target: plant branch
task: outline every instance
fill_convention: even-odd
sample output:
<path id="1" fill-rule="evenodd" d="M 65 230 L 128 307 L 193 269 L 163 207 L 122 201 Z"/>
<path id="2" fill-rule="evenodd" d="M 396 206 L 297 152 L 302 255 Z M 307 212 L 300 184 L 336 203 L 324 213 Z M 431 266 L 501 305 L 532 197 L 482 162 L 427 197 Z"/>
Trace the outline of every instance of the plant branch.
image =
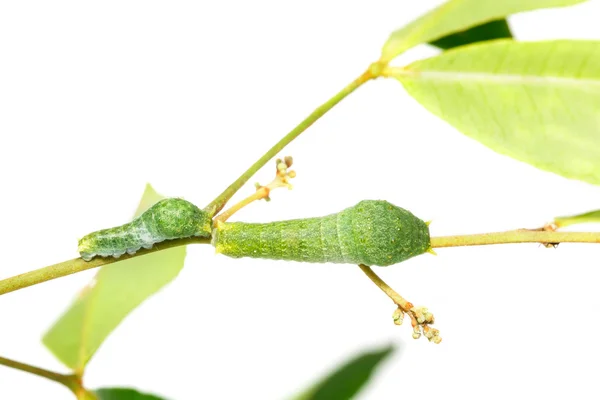
<path id="1" fill-rule="evenodd" d="M 67 375 L 58 373 L 9 359 L 8 358 L 0 357 L 0 365 L 37 375 L 61 384 L 70 389 L 73 393 L 77 393 L 81 389 L 82 389 L 80 381 L 75 375 Z"/>
<path id="2" fill-rule="evenodd" d="M 197 243 L 206 244 L 210 243 L 210 238 L 202 238 L 195 237 L 175 240 L 169 240 L 156 244 L 150 249 L 141 249 L 132 255 L 126 254 L 117 259 L 110 257 L 97 257 L 88 262 L 78 258 L 66 261 L 28 272 L 2 280 L 0 280 L 0 295 L 4 294 L 54 279 L 90 269 L 118 262 L 174 247 Z"/>
<path id="3" fill-rule="evenodd" d="M 44 282 L 94 268 L 141 256 L 174 247 L 192 244 L 210 244 L 210 238 L 195 238 L 190 238 L 165 241 L 157 244 L 150 249 L 141 249 L 133 255 L 126 254 L 117 259 L 110 257 L 97 257 L 88 262 L 78 258 L 62 262 L 5 279 L 0 281 L 0 295 L 8 293 Z M 511 231 L 491 233 L 435 237 L 431 238 L 431 248 L 467 246 L 516 243 L 540 243 L 545 245 L 563 243 L 600 243 L 600 232 L 560 232 L 520 229 Z"/>
<path id="4" fill-rule="evenodd" d="M 249 168 L 235 181 L 228 187 L 204 209 L 209 212 L 214 216 L 222 210 L 225 205 L 231 198 L 254 174 L 291 142 L 343 99 L 353 92 L 364 83 L 378 76 L 379 69 L 373 67 L 379 65 L 375 62 L 370 68 L 334 96 L 317 108 L 299 124 L 271 148 Z"/>
<path id="5" fill-rule="evenodd" d="M 510 231 L 479 234 L 433 237 L 431 239 L 431 248 L 484 245 L 518 243 L 540 243 L 546 245 L 550 244 L 555 245 L 561 243 L 600 243 L 600 232 L 560 232 L 537 230 L 520 229 Z"/>
<path id="6" fill-rule="evenodd" d="M 359 264 L 359 268 L 365 273 L 374 284 L 378 287 L 397 305 L 405 311 L 410 310 L 414 305 L 406 300 L 394 290 L 386 283 L 369 267 L 363 264 Z"/>
<path id="7" fill-rule="evenodd" d="M 420 338 L 422 333 L 430 341 L 439 344 L 442 339 L 439 335 L 439 330 L 430 327 L 434 322 L 434 316 L 424 307 L 416 307 L 410 302 L 405 299 L 382 280 L 370 267 L 360 263 L 359 267 L 375 285 L 381 289 L 398 307 L 394 312 L 393 317 L 395 325 L 402 325 L 404 313 L 410 317 L 413 330 L 413 338 L 416 339 Z"/>

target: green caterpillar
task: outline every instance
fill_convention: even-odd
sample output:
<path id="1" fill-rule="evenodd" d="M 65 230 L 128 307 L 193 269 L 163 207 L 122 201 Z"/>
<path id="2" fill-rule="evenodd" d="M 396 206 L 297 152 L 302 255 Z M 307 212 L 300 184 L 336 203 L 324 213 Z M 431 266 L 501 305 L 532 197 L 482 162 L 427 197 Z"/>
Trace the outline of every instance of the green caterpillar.
<path id="1" fill-rule="evenodd" d="M 88 234 L 79 240 L 78 249 L 82 259 L 89 261 L 97 255 L 104 257 L 112 256 L 117 258 L 126 253 L 133 254 L 142 247 L 149 249 L 156 243 L 171 239 L 185 238 L 193 236 L 210 237 L 212 224 L 210 215 L 186 200 L 175 198 L 160 200 L 131 222 L 118 227 L 98 231 Z"/>
<path id="2" fill-rule="evenodd" d="M 217 252 L 234 258 L 247 257 L 320 263 L 364 264 L 371 266 L 387 266 L 398 263 L 431 250 L 428 224 L 404 209 L 393 205 L 386 201 L 364 200 L 354 206 L 337 213 L 322 217 L 263 223 L 217 223 L 212 234 L 212 242 Z"/>
<path id="3" fill-rule="evenodd" d="M 209 214 L 183 199 L 167 199 L 160 201 L 130 223 L 114 228 L 98 231 L 87 235 L 79 241 L 79 251 L 83 259 L 89 262 L 95 255 L 119 257 L 125 253 L 133 254 L 140 248 L 151 248 L 153 244 L 169 239 L 175 239 L 193 236 L 208 237 L 212 234 L 212 242 L 217 252 L 233 258 L 247 257 L 320 263 L 334 263 L 363 264 L 373 266 L 389 266 L 431 250 L 428 225 L 408 211 L 384 201 L 365 200 L 338 213 L 322 217 L 264 223 L 218 222 L 213 230 Z"/>

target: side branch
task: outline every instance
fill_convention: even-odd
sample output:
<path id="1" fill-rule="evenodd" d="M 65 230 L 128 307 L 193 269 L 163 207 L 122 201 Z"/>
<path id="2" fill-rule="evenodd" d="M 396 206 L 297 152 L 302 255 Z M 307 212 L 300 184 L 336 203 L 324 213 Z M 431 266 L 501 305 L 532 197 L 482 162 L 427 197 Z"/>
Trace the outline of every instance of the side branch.
<path id="1" fill-rule="evenodd" d="M 431 239 L 431 247 L 433 248 L 498 244 L 521 243 L 539 243 L 544 244 L 575 243 L 600 243 L 600 232 L 560 232 L 520 229 L 511 231 L 479 234 L 433 237 Z"/>
<path id="2" fill-rule="evenodd" d="M 206 244 L 210 242 L 210 238 L 196 238 L 170 240 L 156 244 L 150 249 L 141 249 L 132 255 L 126 254 L 117 259 L 110 257 L 97 257 L 90 261 L 85 261 L 80 258 L 73 259 L 28 272 L 12 277 L 0 281 L 0 295 L 14 291 L 40 283 L 69 275 L 86 270 L 110 264 L 174 247 L 198 243 Z"/>
<path id="3" fill-rule="evenodd" d="M 410 317 L 413 330 L 413 338 L 416 339 L 420 338 L 422 333 L 431 342 L 438 344 L 443 340 L 439 335 L 439 330 L 430 327 L 434 322 L 434 316 L 424 307 L 415 307 L 413 304 L 406 300 L 382 280 L 370 267 L 359 263 L 359 267 L 375 285 L 381 289 L 398 307 L 393 314 L 393 320 L 396 325 L 402 325 L 404 314 L 406 314 Z"/>
<path id="4" fill-rule="evenodd" d="M 261 186 L 257 182 L 256 187 L 256 192 L 228 209 L 214 218 L 214 223 L 224 222 L 230 218 L 234 214 L 241 209 L 254 202 L 263 199 L 270 200 L 270 192 L 275 189 L 280 188 L 287 188 L 291 190 L 292 186 L 289 182 L 290 179 L 295 177 L 296 175 L 295 171 L 289 170 L 293 163 L 292 156 L 284 157 L 284 160 L 278 159 L 276 161 L 276 175 L 272 182 L 265 186 Z"/>
<path id="5" fill-rule="evenodd" d="M 260 158 L 205 208 L 205 210 L 215 215 L 222 210 L 225 205 L 238 190 L 261 168 L 291 142 L 320 118 L 333 107 L 367 81 L 376 77 L 370 68 L 330 99 L 317 108 L 306 118 L 291 131 L 286 135 Z"/>
<path id="6" fill-rule="evenodd" d="M 0 357 L 0 365 L 16 369 L 21 371 L 26 372 L 43 377 L 61 384 L 67 387 L 75 393 L 82 387 L 80 383 L 75 375 L 67 375 L 58 373 L 13 360 L 2 357 Z"/>

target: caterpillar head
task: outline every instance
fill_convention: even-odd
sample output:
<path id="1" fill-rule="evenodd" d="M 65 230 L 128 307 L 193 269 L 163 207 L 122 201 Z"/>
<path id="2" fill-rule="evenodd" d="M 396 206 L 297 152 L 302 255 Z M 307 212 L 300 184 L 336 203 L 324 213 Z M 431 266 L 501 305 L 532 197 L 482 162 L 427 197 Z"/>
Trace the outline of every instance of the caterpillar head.
<path id="1" fill-rule="evenodd" d="M 361 234 L 358 240 L 360 251 L 364 253 L 368 265 L 386 266 L 398 263 L 415 256 L 427 252 L 431 249 L 429 230 L 427 223 L 418 218 L 408 211 L 383 200 L 366 200 L 358 203 L 352 210 L 355 223 L 354 229 Z"/>
<path id="2" fill-rule="evenodd" d="M 78 242 L 78 251 L 80 254 L 82 259 L 86 261 L 90 261 L 93 257 L 97 255 L 98 244 L 97 235 L 93 234 L 89 234 L 81 238 Z"/>
<path id="3" fill-rule="evenodd" d="M 209 214 L 188 201 L 177 198 L 172 198 L 158 201 L 140 217 L 145 219 L 146 224 L 152 226 L 152 230 L 156 230 L 158 234 L 166 239 L 174 239 L 194 236 L 207 237 L 211 236 L 212 224 L 212 220 Z"/>

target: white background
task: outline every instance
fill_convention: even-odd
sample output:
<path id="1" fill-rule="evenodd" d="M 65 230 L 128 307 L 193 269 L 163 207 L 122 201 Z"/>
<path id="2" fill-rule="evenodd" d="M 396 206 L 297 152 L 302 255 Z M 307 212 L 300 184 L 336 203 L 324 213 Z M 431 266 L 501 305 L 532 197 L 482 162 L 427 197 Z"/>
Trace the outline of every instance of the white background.
<path id="1" fill-rule="evenodd" d="M 160 192 L 205 205 L 301 119 L 363 71 L 376 58 L 388 34 L 441 1 L 287 1 L 160 2 L 146 1 L 6 1 L 0 5 L 0 237 L 2 248 L 0 279 L 77 256 L 76 239 L 91 231 L 128 221 L 147 181 Z M 90 388 L 123 385 L 178 399 L 280 399 L 293 394 L 338 363 L 360 351 L 395 342 L 403 350 L 384 365 L 360 399 L 421 398 L 598 398 L 597 368 L 600 295 L 598 289 L 600 248 L 592 245 L 562 245 L 554 250 L 532 244 L 438 250 L 439 257 L 425 255 L 377 272 L 413 303 L 426 305 L 433 311 L 444 341 L 440 346 L 411 338 L 409 326 L 395 327 L 391 321 L 392 303 L 354 266 L 289 263 L 215 256 L 209 246 L 192 246 L 181 276 L 131 314 L 105 343 L 89 365 L 85 382 Z M 600 208 L 600 188 L 563 178 L 497 154 L 448 127 L 407 96 L 398 82 L 379 80 L 362 87 L 286 149 L 282 155 L 294 155 L 297 174 L 294 191 L 274 191 L 272 203 L 261 202 L 239 213 L 238 220 L 261 221 L 323 215 L 350 206 L 363 198 L 386 199 L 432 222 L 432 235 L 472 233 L 540 226 L 555 216 Z M 88 271 L 0 297 L 0 355 L 56 370 L 67 372 L 38 341 L 95 271 Z M 518 15 L 509 20 L 520 39 L 600 38 L 600 3 L 595 1 L 577 7 Z M 0 399 L 70 399 L 70 393 L 55 383 L 0 366 Z M 404 56 L 404 62 L 438 53 L 424 45 Z M 271 163 L 251 181 L 269 182 L 273 172 Z M 254 191 L 248 184 L 236 199 Z"/>

